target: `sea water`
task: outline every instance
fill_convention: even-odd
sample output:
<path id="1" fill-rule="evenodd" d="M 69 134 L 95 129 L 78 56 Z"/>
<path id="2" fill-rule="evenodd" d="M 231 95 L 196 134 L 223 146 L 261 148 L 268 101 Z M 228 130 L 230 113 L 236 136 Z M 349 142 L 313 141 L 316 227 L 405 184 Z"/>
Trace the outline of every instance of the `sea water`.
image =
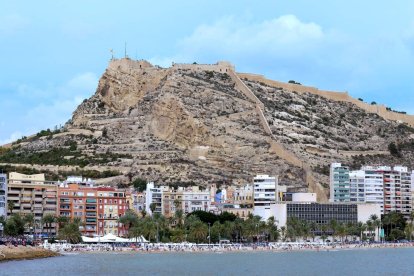
<path id="1" fill-rule="evenodd" d="M 56 275 L 60 276 L 67 275 L 414 275 L 414 248 L 399 248 L 397 249 L 376 249 L 328 251 L 276 252 L 225 252 L 220 254 L 216 253 L 90 253 L 69 254 L 65 256 L 43 259 L 6 262 L 0 264 L 0 275 Z"/>

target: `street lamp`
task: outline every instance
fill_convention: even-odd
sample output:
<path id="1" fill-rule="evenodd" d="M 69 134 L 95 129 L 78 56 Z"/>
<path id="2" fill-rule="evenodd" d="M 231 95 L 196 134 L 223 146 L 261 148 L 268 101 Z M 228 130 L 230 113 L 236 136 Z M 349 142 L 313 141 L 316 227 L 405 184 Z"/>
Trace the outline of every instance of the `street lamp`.
<path id="1" fill-rule="evenodd" d="M 211 242 L 210 225 L 212 223 L 208 222 L 208 232 L 209 246 Z"/>

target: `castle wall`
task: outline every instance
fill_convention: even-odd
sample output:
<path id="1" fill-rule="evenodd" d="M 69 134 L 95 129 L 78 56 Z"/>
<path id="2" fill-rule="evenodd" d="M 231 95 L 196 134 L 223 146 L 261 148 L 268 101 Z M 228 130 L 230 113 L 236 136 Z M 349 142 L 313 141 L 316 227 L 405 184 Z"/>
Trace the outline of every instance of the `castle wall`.
<path id="1" fill-rule="evenodd" d="M 243 79 L 245 78 L 252 81 L 260 82 L 273 87 L 277 88 L 281 88 L 288 91 L 294 91 L 298 93 L 309 93 L 321 96 L 335 101 L 339 101 L 352 103 L 368 112 L 377 114 L 385 119 L 404 122 L 414 127 L 414 116 L 390 111 L 386 109 L 386 106 L 382 105 L 374 105 L 368 104 L 356 99 L 351 97 L 347 92 L 341 92 L 324 90 L 320 90 L 314 87 L 294 84 L 286 83 L 281 82 L 267 79 L 262 75 L 243 73 L 238 73 L 239 77 Z"/>
<path id="2" fill-rule="evenodd" d="M 220 73 L 228 73 L 235 70 L 235 68 L 231 63 L 224 61 L 219 61 L 218 63 L 214 64 L 189 64 L 177 63 L 173 63 L 172 68 L 174 69 L 195 70 L 212 71 Z"/>

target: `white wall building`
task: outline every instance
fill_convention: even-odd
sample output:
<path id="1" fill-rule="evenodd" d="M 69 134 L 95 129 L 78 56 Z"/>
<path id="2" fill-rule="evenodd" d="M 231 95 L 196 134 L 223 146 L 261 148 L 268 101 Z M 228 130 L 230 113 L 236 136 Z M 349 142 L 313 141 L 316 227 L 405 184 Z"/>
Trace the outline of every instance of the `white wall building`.
<path id="1" fill-rule="evenodd" d="M 254 195 L 253 193 L 254 201 L 254 206 L 270 206 L 270 205 L 275 203 L 276 201 L 277 182 L 278 183 L 277 177 L 273 177 L 268 175 L 257 175 L 254 179 L 254 185 L 253 183 L 254 189 Z"/>
<path id="2" fill-rule="evenodd" d="M 292 202 L 317 202 L 317 197 L 316 193 L 293 193 L 292 196 Z"/>
<path id="3" fill-rule="evenodd" d="M 314 222 L 318 225 L 327 225 L 333 218 L 339 223 L 354 223 L 361 222 L 366 223 L 372 214 L 380 217 L 381 213 L 381 207 L 377 204 L 355 203 L 343 203 L 339 202 L 335 203 L 326 203 L 326 204 L 311 202 L 278 202 L 269 206 L 262 206 L 254 207 L 254 215 L 258 215 L 262 217 L 262 220 L 266 221 L 269 217 L 273 216 L 278 227 L 286 227 L 288 218 L 293 217 L 310 222 Z"/>
<path id="4" fill-rule="evenodd" d="M 152 202 L 153 203 L 155 204 L 155 208 L 154 213 L 162 213 L 162 199 L 163 187 L 155 187 L 154 183 L 153 182 L 149 182 L 146 187 L 145 200 L 145 208 L 146 212 L 150 215 L 152 215 L 151 206 Z"/>

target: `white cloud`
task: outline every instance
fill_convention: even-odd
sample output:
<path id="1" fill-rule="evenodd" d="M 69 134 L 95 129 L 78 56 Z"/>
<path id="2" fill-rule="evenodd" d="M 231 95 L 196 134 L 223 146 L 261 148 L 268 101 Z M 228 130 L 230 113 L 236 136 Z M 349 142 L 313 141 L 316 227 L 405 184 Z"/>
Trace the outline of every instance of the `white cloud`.
<path id="1" fill-rule="evenodd" d="M 8 35 L 13 34 L 18 31 L 24 28 L 28 25 L 29 22 L 27 18 L 25 18 L 18 14 L 9 14 L 0 18 L 0 35 L 3 34 Z"/>
<path id="2" fill-rule="evenodd" d="M 257 23 L 252 23 L 237 19 L 233 17 L 228 17 L 220 20 L 211 25 L 204 25 L 200 26 L 188 37 L 180 41 L 178 45 L 183 55 L 190 55 L 196 57 L 205 52 L 218 52 L 231 56 L 240 54 L 253 53 L 265 53 L 272 56 L 283 56 L 289 54 L 296 55 L 306 53 L 324 39 L 325 34 L 321 26 L 312 22 L 303 22 L 293 15 L 284 15 L 277 18 Z"/>

